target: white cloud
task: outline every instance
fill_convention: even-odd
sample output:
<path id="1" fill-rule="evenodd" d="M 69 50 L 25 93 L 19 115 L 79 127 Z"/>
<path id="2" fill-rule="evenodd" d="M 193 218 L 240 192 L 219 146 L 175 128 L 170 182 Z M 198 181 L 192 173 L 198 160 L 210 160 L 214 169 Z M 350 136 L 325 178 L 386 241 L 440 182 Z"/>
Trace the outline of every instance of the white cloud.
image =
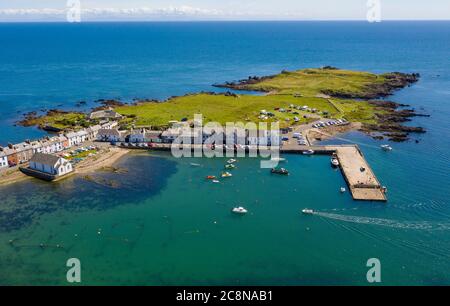
<path id="1" fill-rule="evenodd" d="M 211 16 L 224 14 L 217 10 L 213 10 L 198 8 L 187 6 L 181 6 L 177 7 L 171 6 L 170 7 L 154 9 L 145 7 L 137 8 L 81 8 L 81 14 L 98 16 L 115 15 L 133 16 L 146 15 L 173 16 Z M 0 9 L 0 15 L 13 16 L 51 15 L 55 15 L 54 16 L 66 14 L 68 9 L 54 9 L 50 8 L 36 9 L 29 8 L 31 9 Z"/>

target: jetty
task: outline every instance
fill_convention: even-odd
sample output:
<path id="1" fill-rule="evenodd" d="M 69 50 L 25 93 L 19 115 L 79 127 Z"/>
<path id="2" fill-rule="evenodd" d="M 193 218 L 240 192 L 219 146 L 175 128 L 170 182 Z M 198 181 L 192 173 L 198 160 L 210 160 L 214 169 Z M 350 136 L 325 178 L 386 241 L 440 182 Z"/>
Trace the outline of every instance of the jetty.
<path id="1" fill-rule="evenodd" d="M 281 153 L 291 154 L 295 153 L 300 154 L 307 150 L 313 150 L 317 154 L 331 155 L 335 153 L 339 162 L 339 166 L 342 172 L 344 178 L 347 183 L 354 200 L 371 201 L 379 201 L 386 202 L 387 200 L 384 189 L 379 182 L 360 149 L 357 145 L 334 145 L 326 146 L 283 146 Z"/>

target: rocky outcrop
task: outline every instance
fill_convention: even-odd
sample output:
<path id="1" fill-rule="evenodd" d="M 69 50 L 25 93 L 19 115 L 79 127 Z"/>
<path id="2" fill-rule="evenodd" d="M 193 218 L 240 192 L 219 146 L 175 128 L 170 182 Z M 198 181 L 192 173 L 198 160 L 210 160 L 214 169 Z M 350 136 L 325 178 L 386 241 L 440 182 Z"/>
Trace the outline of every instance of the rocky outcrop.
<path id="1" fill-rule="evenodd" d="M 352 92 L 340 90 L 323 90 L 322 92 L 327 95 L 337 98 L 348 99 L 376 99 L 386 97 L 392 94 L 396 90 L 409 86 L 419 80 L 420 76 L 418 73 L 414 73 L 410 74 L 397 72 L 391 72 L 380 76 L 384 78 L 382 82 L 375 82 L 368 85 L 361 91 L 357 92 Z"/>
<path id="2" fill-rule="evenodd" d="M 220 88 L 228 88 L 238 90 L 247 90 L 247 86 L 259 83 L 263 81 L 271 79 L 275 77 L 275 75 L 271 75 L 273 76 L 265 76 L 261 77 L 255 76 L 250 76 L 246 79 L 238 80 L 240 81 L 227 82 L 220 84 L 213 84 L 212 86 Z M 286 71 L 281 72 L 286 74 Z"/>

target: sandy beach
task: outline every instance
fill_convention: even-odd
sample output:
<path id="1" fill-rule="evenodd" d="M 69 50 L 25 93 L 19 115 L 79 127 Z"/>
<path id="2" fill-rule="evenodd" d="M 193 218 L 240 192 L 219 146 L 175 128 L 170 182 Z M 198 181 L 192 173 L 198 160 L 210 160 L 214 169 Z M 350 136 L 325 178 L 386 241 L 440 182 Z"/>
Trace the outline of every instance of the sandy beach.
<path id="1" fill-rule="evenodd" d="M 102 168 L 112 166 L 116 162 L 122 157 L 129 153 L 129 150 L 115 147 L 105 147 L 100 150 L 95 156 L 88 157 L 77 165 L 75 167 L 75 171 L 66 176 L 60 178 L 63 179 L 76 174 L 81 174 L 94 172 Z M 0 174 L 0 186 L 7 185 L 24 181 L 28 179 L 32 179 L 31 177 L 24 174 L 18 168 L 4 170 Z"/>
<path id="2" fill-rule="evenodd" d="M 81 162 L 76 166 L 75 173 L 90 173 L 102 168 L 111 166 L 122 157 L 129 153 L 129 150 L 121 148 L 115 147 L 111 147 L 103 149 L 96 155 L 86 159 Z"/>

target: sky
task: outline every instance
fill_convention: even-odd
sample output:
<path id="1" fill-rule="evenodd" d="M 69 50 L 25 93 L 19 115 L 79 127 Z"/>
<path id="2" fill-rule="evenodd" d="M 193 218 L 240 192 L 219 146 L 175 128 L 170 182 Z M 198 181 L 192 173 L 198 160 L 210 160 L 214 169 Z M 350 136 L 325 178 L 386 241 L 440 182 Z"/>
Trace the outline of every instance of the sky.
<path id="1" fill-rule="evenodd" d="M 369 9 L 374 7 L 374 2 L 380 2 L 380 20 L 450 20 L 450 0 L 309 0 L 125 0 L 0 0 L 0 22 L 17 21 L 66 21 L 70 1 L 71 2 L 80 4 L 80 19 L 88 21 L 117 20 L 219 20 L 365 20 Z"/>

